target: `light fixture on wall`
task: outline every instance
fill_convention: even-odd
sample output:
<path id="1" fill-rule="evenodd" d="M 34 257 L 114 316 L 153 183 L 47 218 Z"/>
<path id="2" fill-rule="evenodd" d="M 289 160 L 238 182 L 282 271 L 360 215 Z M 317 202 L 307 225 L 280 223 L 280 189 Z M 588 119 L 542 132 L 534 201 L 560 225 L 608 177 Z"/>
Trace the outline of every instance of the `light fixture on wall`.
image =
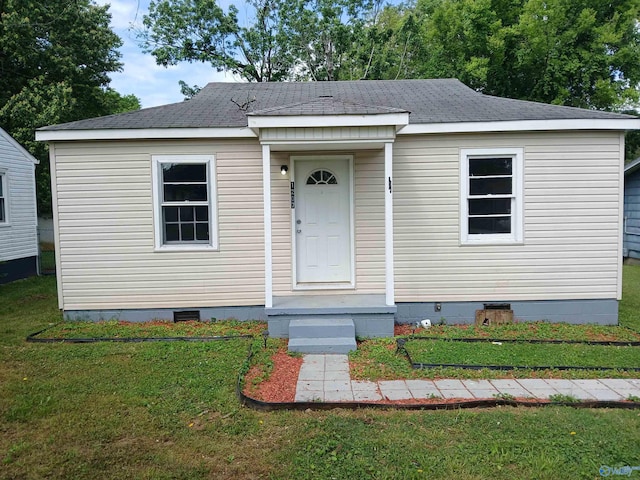
<path id="1" fill-rule="evenodd" d="M 288 172 L 288 166 L 286 165 L 282 165 L 280 171 L 282 175 L 286 175 Z"/>

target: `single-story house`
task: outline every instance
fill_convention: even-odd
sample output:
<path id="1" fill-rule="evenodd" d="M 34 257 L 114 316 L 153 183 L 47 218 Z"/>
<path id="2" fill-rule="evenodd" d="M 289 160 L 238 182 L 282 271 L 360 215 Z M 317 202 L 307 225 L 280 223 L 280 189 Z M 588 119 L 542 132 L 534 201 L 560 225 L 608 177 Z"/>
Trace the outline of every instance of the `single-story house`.
<path id="1" fill-rule="evenodd" d="M 624 257 L 634 259 L 640 259 L 640 157 L 625 167 L 624 202 L 624 229 L 623 252 Z"/>
<path id="2" fill-rule="evenodd" d="M 133 112 L 46 127 L 37 132 L 37 139 L 50 144 L 59 303 L 67 318 L 119 318 L 133 320 L 160 318 L 267 318 L 273 336 L 288 336 L 291 320 L 310 314 L 316 322 L 353 323 L 358 336 L 392 335 L 394 321 L 473 322 L 477 309 L 508 308 L 517 319 L 616 324 L 621 293 L 622 257 L 624 130 L 640 128 L 640 120 L 632 116 L 486 96 L 453 79 L 422 80 L 295 83 L 210 83 L 192 100 Z"/>
<path id="3" fill-rule="evenodd" d="M 38 161 L 14 139 L 7 132 L 0 128 L 0 284 L 36 275 L 38 271 L 37 205 L 36 200 L 35 168 Z"/>

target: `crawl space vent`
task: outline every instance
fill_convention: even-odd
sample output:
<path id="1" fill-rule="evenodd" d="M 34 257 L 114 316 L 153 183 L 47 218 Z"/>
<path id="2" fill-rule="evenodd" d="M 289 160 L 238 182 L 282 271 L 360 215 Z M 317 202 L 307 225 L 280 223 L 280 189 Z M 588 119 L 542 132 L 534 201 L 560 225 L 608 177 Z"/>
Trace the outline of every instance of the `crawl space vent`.
<path id="1" fill-rule="evenodd" d="M 200 311 L 174 311 L 174 317 L 173 319 L 174 323 L 180 322 L 191 321 L 200 321 Z"/>
<path id="2" fill-rule="evenodd" d="M 480 310 L 476 310 L 475 319 L 475 325 L 487 326 L 513 323 L 513 311 L 510 304 L 484 304 L 484 309 Z"/>

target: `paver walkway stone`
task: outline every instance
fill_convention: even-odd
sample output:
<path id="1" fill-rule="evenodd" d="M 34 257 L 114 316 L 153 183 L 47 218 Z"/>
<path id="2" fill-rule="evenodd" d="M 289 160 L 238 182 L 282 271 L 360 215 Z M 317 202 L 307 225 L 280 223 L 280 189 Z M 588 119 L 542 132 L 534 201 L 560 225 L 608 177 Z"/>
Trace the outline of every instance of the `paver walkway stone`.
<path id="1" fill-rule="evenodd" d="M 421 380 L 365 381 L 351 380 L 347 355 L 326 355 L 315 354 L 304 356 L 297 383 L 295 402 L 365 402 L 387 400 L 415 400 L 431 398 L 456 399 L 491 399 L 501 395 L 546 400 L 555 395 L 565 395 L 581 400 L 594 400 L 607 401 L 624 400 L 630 397 L 640 398 L 640 379 L 586 379 L 582 380 L 548 379 L 514 379 L 468 380 L 447 379 L 441 380 Z"/>

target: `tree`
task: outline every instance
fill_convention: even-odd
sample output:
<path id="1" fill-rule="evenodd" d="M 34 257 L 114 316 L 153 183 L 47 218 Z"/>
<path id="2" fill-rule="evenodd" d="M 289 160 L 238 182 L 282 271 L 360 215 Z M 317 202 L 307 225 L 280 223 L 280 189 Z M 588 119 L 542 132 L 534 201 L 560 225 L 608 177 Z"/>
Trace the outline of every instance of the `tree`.
<path id="1" fill-rule="evenodd" d="M 241 76 L 246 80 L 259 82 L 284 80 L 288 77 L 293 61 L 286 41 L 279 37 L 279 29 L 278 25 L 280 0 L 251 0 L 247 3 L 254 11 L 253 23 L 245 27 L 240 25 L 238 18 L 238 9 L 232 4 L 226 13 L 214 0 L 159 0 L 150 2 L 149 13 L 143 17 L 144 30 L 138 34 L 141 44 L 145 51 L 153 55 L 159 65 L 174 65 L 181 61 L 192 61 L 208 62 L 219 71 L 225 70 Z"/>
<path id="2" fill-rule="evenodd" d="M 237 8 L 232 4 L 226 12 L 213 0 L 159 0 L 150 2 L 149 13 L 143 19 L 144 30 L 138 34 L 142 47 L 154 56 L 158 64 L 168 66 L 183 61 L 208 62 L 219 71 L 229 71 L 249 81 L 261 82 L 299 79 L 326 80 L 338 80 L 354 44 L 362 38 L 364 28 L 375 16 L 381 0 L 250 0 L 246 5 L 252 9 L 245 26 L 240 24 Z"/>
<path id="3" fill-rule="evenodd" d="M 51 212 L 48 156 L 46 145 L 34 141 L 34 130 L 42 126 L 141 108 L 138 100 L 134 95 L 122 96 L 108 87 L 109 73 L 121 70 L 120 55 L 117 50 L 122 41 L 110 30 L 108 8 L 96 6 L 89 0 L 48 0 L 44 2 L 33 0 L 0 0 L 0 125 L 41 161 L 36 171 L 39 212 L 47 213 Z"/>
<path id="4" fill-rule="evenodd" d="M 416 70 L 425 77 L 454 76 L 476 89 L 494 95 L 589 108 L 618 110 L 637 103 L 640 80 L 640 30 L 638 26 L 640 0 L 544 0 L 418 0 L 416 8 L 422 21 L 423 55 L 416 56 Z"/>
<path id="5" fill-rule="evenodd" d="M 330 81 L 348 79 L 353 79 L 353 62 L 358 43 L 367 51 L 374 51 L 378 47 L 379 39 L 373 27 L 376 22 L 381 2 L 376 0 L 284 0 L 280 6 L 282 20 L 280 28 L 289 43 L 295 62 L 293 74 L 295 79 L 325 80 Z M 366 35 L 365 30 L 371 33 Z"/>

